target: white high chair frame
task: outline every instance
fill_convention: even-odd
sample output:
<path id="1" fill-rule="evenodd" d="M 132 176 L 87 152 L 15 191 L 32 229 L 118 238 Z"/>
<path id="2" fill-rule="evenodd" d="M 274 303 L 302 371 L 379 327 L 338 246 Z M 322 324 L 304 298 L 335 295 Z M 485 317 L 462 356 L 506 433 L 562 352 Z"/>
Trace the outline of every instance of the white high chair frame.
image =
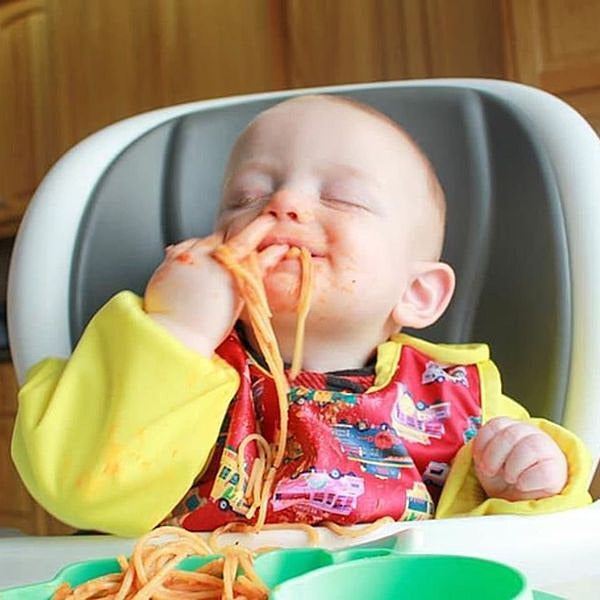
<path id="1" fill-rule="evenodd" d="M 502 99 L 526 117 L 538 133 L 553 166 L 559 188 L 566 225 L 572 281 L 573 342 L 564 425 L 585 440 L 597 462 L 600 455 L 600 319 L 596 318 L 600 305 L 600 279 L 597 268 L 600 257 L 600 239 L 596 224 L 600 222 L 600 140 L 588 123 L 572 108 L 552 95 L 524 85 L 498 80 L 468 79 L 434 79 L 314 88 L 201 101 L 161 109 L 123 120 L 83 140 L 60 159 L 40 185 L 24 217 L 12 255 L 8 291 L 8 320 L 11 351 L 18 379 L 22 383 L 28 368 L 46 356 L 69 356 L 70 350 L 68 302 L 70 267 L 76 241 L 77 226 L 98 178 L 125 147 L 149 130 L 173 118 L 207 108 L 309 92 L 353 91 L 377 87 L 452 86 L 482 91 Z M 600 596 L 600 500 L 589 507 L 560 513 L 531 517 L 501 516 L 396 524 L 385 529 L 384 534 L 410 527 L 413 532 L 406 538 L 409 549 L 421 552 L 454 553 L 487 557 L 512 564 L 527 574 L 534 587 L 559 592 L 577 590 L 578 598 Z M 596 586 L 595 596 L 587 595 L 587 585 Z M 335 546 L 337 541 L 328 537 L 325 544 Z"/>

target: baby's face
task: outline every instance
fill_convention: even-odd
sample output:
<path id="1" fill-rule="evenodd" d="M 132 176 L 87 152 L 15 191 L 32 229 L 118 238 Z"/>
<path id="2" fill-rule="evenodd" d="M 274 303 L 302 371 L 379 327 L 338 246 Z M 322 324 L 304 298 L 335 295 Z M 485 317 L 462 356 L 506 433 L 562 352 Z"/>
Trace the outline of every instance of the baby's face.
<path id="1" fill-rule="evenodd" d="M 281 243 L 305 247 L 311 252 L 314 269 L 314 288 L 309 323 L 327 329 L 370 320 L 375 328 L 387 325 L 417 261 L 437 259 L 430 255 L 439 244 L 441 218 L 433 213 L 428 197 L 431 193 L 430 181 L 421 159 L 407 140 L 389 124 L 348 104 L 330 99 L 309 97 L 286 102 L 260 115 L 242 135 L 232 153 L 224 184 L 220 223 L 228 238 L 262 213 L 272 213 L 278 220 L 259 248 Z M 274 316 L 294 313 L 300 277 L 300 265 L 297 258 L 282 260 L 265 278 L 265 286 Z"/>

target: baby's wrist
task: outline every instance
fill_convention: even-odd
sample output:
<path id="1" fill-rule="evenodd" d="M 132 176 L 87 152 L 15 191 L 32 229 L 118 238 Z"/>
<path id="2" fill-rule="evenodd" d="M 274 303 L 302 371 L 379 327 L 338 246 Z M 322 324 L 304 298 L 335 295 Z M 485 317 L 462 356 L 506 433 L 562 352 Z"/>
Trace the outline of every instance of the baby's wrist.
<path id="1" fill-rule="evenodd" d="M 211 358 L 216 348 L 217 344 L 203 335 L 198 333 L 194 328 L 190 327 L 186 324 L 181 323 L 162 313 L 150 313 L 149 311 L 148 315 L 152 320 L 166 330 L 181 343 L 189 349 L 207 358 Z"/>

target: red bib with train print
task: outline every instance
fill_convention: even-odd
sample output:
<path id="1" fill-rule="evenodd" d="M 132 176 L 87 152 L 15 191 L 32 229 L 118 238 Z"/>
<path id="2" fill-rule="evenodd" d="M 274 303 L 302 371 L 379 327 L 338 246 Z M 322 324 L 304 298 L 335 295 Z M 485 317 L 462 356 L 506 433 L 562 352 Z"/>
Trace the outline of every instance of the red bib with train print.
<path id="1" fill-rule="evenodd" d="M 476 364 L 445 364 L 411 345 L 409 336 L 398 336 L 403 342 L 392 341 L 380 346 L 374 385 L 362 393 L 321 389 L 295 383 L 319 381 L 319 374 L 303 373 L 292 384 L 288 398 L 288 431 L 285 458 L 276 475 L 268 505 L 266 523 L 297 522 L 313 524 L 328 520 L 343 525 L 373 521 L 384 516 L 406 521 L 431 518 L 453 458 L 461 447 L 475 436 L 481 423 L 481 393 L 480 374 Z M 272 443 L 276 440 L 279 428 L 279 405 L 274 383 L 270 375 L 249 356 L 236 334 L 231 334 L 216 352 L 240 374 L 240 386 L 230 406 L 209 464 L 167 520 L 194 531 L 208 531 L 232 521 L 254 523 L 245 517 L 250 508 L 246 491 L 239 481 L 247 482 L 257 451 L 255 442 L 248 443 L 242 461 L 238 456 L 239 445 L 248 435 L 259 433 Z M 387 366 L 382 367 L 382 346 L 385 350 Z M 240 465 L 245 469 L 245 476 L 241 478 Z"/>

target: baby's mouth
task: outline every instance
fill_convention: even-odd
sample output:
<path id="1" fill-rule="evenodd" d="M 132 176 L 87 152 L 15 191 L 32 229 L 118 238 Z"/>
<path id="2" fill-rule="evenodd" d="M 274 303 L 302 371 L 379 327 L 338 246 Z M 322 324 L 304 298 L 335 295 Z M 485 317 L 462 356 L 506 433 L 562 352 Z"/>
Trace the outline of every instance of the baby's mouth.
<path id="1" fill-rule="evenodd" d="M 298 253 L 292 250 L 295 248 L 297 249 L 306 248 L 309 252 L 312 258 L 325 258 L 325 251 L 312 243 L 298 238 L 287 236 L 268 236 L 258 247 L 259 252 L 272 245 L 286 245 L 290 247 L 290 252 L 285 255 L 284 259 L 293 259 L 298 257 Z"/>

